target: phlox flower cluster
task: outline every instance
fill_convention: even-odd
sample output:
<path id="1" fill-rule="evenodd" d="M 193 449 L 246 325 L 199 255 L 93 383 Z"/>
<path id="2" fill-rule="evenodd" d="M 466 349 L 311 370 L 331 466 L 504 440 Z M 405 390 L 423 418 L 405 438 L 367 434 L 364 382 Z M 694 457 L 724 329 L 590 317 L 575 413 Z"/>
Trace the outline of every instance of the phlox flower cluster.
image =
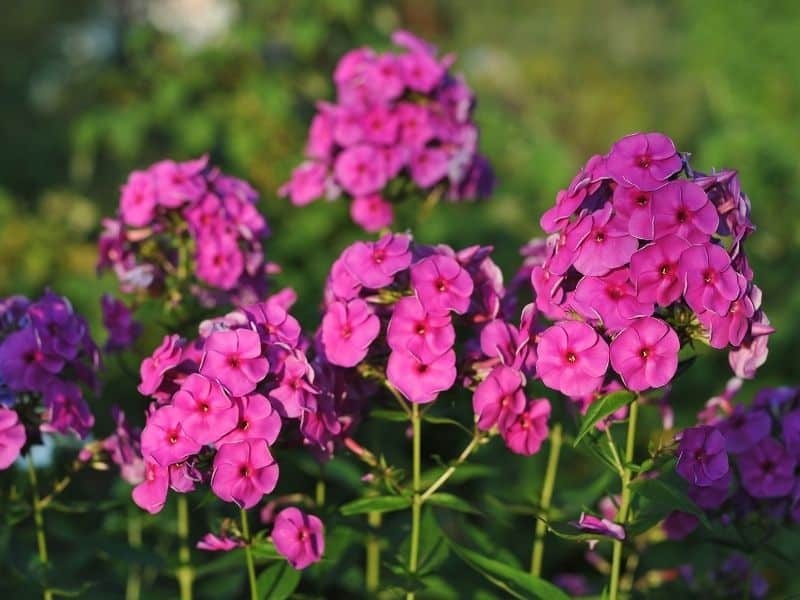
<path id="1" fill-rule="evenodd" d="M 153 354 L 141 363 L 139 393 L 153 398 L 141 436 L 141 447 L 145 468 L 144 481 L 133 490 L 133 498 L 138 505 L 152 513 L 161 511 L 169 488 L 179 493 L 189 492 L 202 483 L 210 483 L 211 490 L 222 500 L 247 508 L 253 507 L 276 487 L 280 471 L 270 449 L 280 440 L 312 446 L 322 454 L 330 448 L 333 437 L 355 422 L 351 415 L 337 413 L 337 406 L 332 394 L 322 392 L 314 366 L 307 360 L 306 345 L 299 323 L 287 312 L 293 300 L 293 292 L 284 291 L 263 302 L 238 309 L 223 317 L 204 322 L 200 327 L 200 337 L 190 342 L 175 335 L 167 336 Z"/>
<path id="2" fill-rule="evenodd" d="M 724 394 L 711 400 L 701 415 L 701 425 L 687 429 L 682 433 L 677 450 L 676 472 L 688 482 L 688 496 L 702 509 L 725 525 L 741 524 L 755 515 L 773 521 L 791 523 L 800 522 L 800 480 L 797 469 L 800 458 L 800 388 L 766 388 L 757 393 L 751 405 L 735 404 L 731 402 L 741 383 L 734 380 Z M 672 538 L 680 538 L 691 533 L 697 525 L 696 517 L 682 513 L 673 513 L 665 524 L 665 529 Z"/>
<path id="3" fill-rule="evenodd" d="M 451 201 L 470 200 L 489 196 L 493 185 L 493 175 L 487 160 L 478 153 L 478 129 L 472 119 L 475 97 L 463 79 L 449 72 L 455 58 L 451 55 L 438 59 L 435 48 L 405 31 L 397 31 L 391 38 L 403 51 L 379 53 L 366 47 L 349 51 L 338 63 L 334 75 L 337 98 L 335 103 L 320 102 L 311 124 L 305 152 L 307 160 L 295 169 L 290 180 L 280 190 L 281 195 L 288 196 L 295 205 L 302 206 L 324 196 L 332 200 L 343 193 L 351 200 L 350 211 L 353 220 L 367 231 L 374 232 L 391 224 L 393 220 L 392 202 L 416 195 L 434 193 Z"/>
<path id="4" fill-rule="evenodd" d="M 130 348 L 142 332 L 142 324 L 134 319 L 132 311 L 125 303 L 109 294 L 104 294 L 101 299 L 102 322 L 109 334 L 104 347 L 105 352 L 115 352 Z"/>
<path id="5" fill-rule="evenodd" d="M 258 194 L 247 182 L 223 173 L 208 163 L 207 156 L 184 162 L 163 160 L 142 171 L 134 171 L 122 187 L 117 218 L 104 220 L 99 243 L 99 270 L 113 269 L 119 280 L 121 290 L 126 293 L 145 292 L 151 295 L 165 296 L 171 304 L 178 304 L 186 293 L 193 295 L 205 306 L 230 303 L 241 305 L 254 302 L 265 294 L 266 276 L 273 267 L 265 261 L 262 242 L 269 233 L 268 225 L 256 208 Z"/>
<path id="6" fill-rule="evenodd" d="M 411 403 L 428 404 L 458 384 L 460 372 L 463 384 L 470 388 L 490 370 L 478 349 L 483 345 L 492 345 L 503 333 L 495 330 L 504 292 L 502 274 L 490 257 L 491 248 L 471 247 L 457 252 L 446 246 L 427 246 L 416 244 L 408 234 L 386 234 L 376 242 L 357 242 L 345 249 L 333 265 L 327 282 L 325 312 L 317 338 L 320 351 L 330 363 L 386 382 Z M 527 400 L 524 389 L 525 378 L 521 371 L 499 365 L 474 391 L 474 408 L 479 427 L 487 431 L 497 425 L 507 444 L 515 453 L 530 454 L 536 452 L 546 435 L 550 407 L 546 400 Z M 528 354 L 515 348 L 509 351 L 525 363 Z M 457 331 L 466 333 L 460 340 Z"/>
<path id="7" fill-rule="evenodd" d="M 596 392 L 612 377 L 618 377 L 629 390 L 642 391 L 667 385 L 676 373 L 680 348 L 696 339 L 730 352 L 730 364 L 737 375 L 750 378 L 766 358 L 769 323 L 760 306 L 762 300 L 744 251 L 744 242 L 754 229 L 750 216 L 750 202 L 742 192 L 734 170 L 705 175 L 694 172 L 669 138 L 659 133 L 635 133 L 616 142 L 605 156 L 593 156 L 565 190 L 558 192 L 555 205 L 542 215 L 541 226 L 549 234 L 543 263 L 530 269 L 537 309 L 556 322 L 539 336 L 537 374 L 547 386 L 575 398 Z"/>
<path id="8" fill-rule="evenodd" d="M 86 437 L 94 424 L 94 418 L 84 397 L 84 391 L 96 392 L 98 387 L 97 374 L 101 366 L 100 354 L 91 336 L 85 319 L 76 313 L 66 298 L 48 291 L 35 302 L 19 295 L 0 300 L 0 470 L 9 467 L 18 457 L 24 446 L 40 443 L 43 432 Z"/>

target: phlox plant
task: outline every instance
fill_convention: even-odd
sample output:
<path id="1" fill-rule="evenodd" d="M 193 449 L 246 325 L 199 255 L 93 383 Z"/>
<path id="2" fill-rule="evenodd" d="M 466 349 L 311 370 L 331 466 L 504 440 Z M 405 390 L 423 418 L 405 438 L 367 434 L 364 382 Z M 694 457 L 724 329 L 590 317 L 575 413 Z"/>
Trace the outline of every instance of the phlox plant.
<path id="1" fill-rule="evenodd" d="M 399 53 L 360 48 L 345 54 L 335 70 L 336 103 L 320 103 L 310 127 L 305 159 L 279 193 L 299 207 L 321 197 L 346 197 L 364 236 L 331 254 L 322 298 L 308 298 L 271 284 L 280 268 L 267 261 L 262 244 L 270 233 L 253 186 L 210 165 L 208 157 L 185 161 L 162 160 L 127 177 L 115 218 L 103 220 L 98 268 L 113 270 L 126 301 L 107 293 L 99 300 L 107 337 L 101 348 L 67 299 L 49 291 L 35 301 L 17 295 L 0 301 L 0 471 L 26 456 L 45 600 L 65 591 L 51 584 L 43 512 L 83 466 L 111 471 L 130 497 L 126 519 L 164 524 L 168 501 L 178 509 L 166 530 L 177 540 L 146 549 L 169 564 L 182 600 L 199 596 L 197 581 L 205 572 L 242 569 L 250 599 L 290 597 L 307 568 L 318 583 L 332 553 L 355 553 L 360 575 L 346 585 L 370 598 L 454 597 L 437 570 L 451 554 L 507 597 L 557 599 L 592 594 L 597 586 L 573 563 L 568 571 L 546 574 L 545 542 L 565 539 L 605 581 L 602 595 L 613 600 L 680 581 L 692 594 L 767 597 L 768 577 L 748 553 L 759 546 L 780 557 L 773 541 L 800 518 L 800 389 L 792 387 L 763 388 L 749 404 L 734 402 L 741 387 L 767 359 L 771 328 L 745 247 L 755 227 L 736 171 L 699 172 L 663 133 L 633 133 L 614 142 L 607 154 L 592 156 L 538 220 L 544 235 L 521 248 L 521 265 L 506 279 L 489 246 L 422 242 L 409 230 L 392 230 L 394 204 L 423 195 L 422 216 L 440 199 L 462 201 L 490 195 L 493 173 L 479 151 L 473 91 L 451 71 L 455 59 L 406 31 L 391 36 Z M 527 515 L 530 530 L 507 532 L 531 548 L 528 569 L 498 540 L 472 548 L 477 537 L 440 525 L 433 509 L 483 518 L 476 503 L 452 491 L 459 477 L 481 477 L 498 465 L 477 463 L 490 444 L 525 464 L 543 463 L 534 501 L 492 497 L 507 513 Z M 725 351 L 735 378 L 699 410 L 696 426 L 675 432 L 670 398 L 675 380 L 707 351 Z M 79 439 L 72 471 L 40 497 L 31 449 L 50 435 Z M 653 545 L 696 539 L 718 542 L 730 549 L 704 570 L 693 564 L 639 566 Z M 137 410 L 122 411 L 109 388 L 99 394 L 103 360 L 124 365 L 134 355 Z M 606 473 L 571 494 L 558 494 L 562 453 L 575 451 Z M 639 410 L 657 410 L 663 430 L 648 437 L 647 457 L 637 456 Z M 443 457 L 428 450 L 428 442 L 446 427 L 465 434 L 464 444 Z M 99 431 L 86 398 L 113 418 L 111 431 Z M 291 314 L 297 303 L 319 307 L 315 320 L 303 324 Z M 313 494 L 294 484 L 304 465 L 318 476 Z M 126 596 L 140 598 L 141 572 L 130 567 Z M 191 548 L 219 555 L 218 563 L 197 564 Z M 401 440 L 403 457 L 387 451 L 389 435 Z M 324 486 L 339 484 L 331 501 Z M 203 519 L 201 534 L 189 526 Z M 158 311 L 138 310 L 149 301 Z"/>

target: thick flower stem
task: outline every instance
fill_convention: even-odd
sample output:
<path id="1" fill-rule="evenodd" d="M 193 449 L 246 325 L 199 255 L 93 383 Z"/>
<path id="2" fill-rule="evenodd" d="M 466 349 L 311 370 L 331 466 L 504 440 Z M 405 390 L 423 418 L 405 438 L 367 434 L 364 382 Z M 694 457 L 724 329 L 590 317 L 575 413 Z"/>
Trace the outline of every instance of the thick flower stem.
<path id="1" fill-rule="evenodd" d="M 326 484 L 324 479 L 320 476 L 316 483 L 315 490 L 315 503 L 317 507 L 321 507 L 325 505 L 326 489 Z"/>
<path id="2" fill-rule="evenodd" d="M 366 557 L 365 580 L 366 588 L 367 592 L 373 593 L 378 590 L 380 583 L 380 540 L 376 532 L 380 526 L 382 521 L 382 515 L 378 512 L 369 512 L 367 518 L 368 524 L 370 528 L 366 544 Z"/>
<path id="3" fill-rule="evenodd" d="M 140 548 L 142 544 L 142 517 L 138 510 L 131 506 L 128 511 L 127 522 L 127 531 L 128 543 L 131 548 Z M 130 564 L 128 567 L 125 596 L 126 600 L 139 600 L 141 594 L 142 572 L 140 564 Z"/>
<path id="4" fill-rule="evenodd" d="M 49 566 L 47 545 L 42 508 L 39 497 L 36 471 L 31 454 L 28 453 L 27 458 L 28 474 L 31 487 L 33 516 L 35 524 L 38 550 L 39 557 L 46 574 Z M 45 586 L 43 593 L 44 600 L 51 600 L 53 596 L 52 592 Z"/>
<path id="5" fill-rule="evenodd" d="M 185 495 L 179 494 L 177 500 L 177 506 L 178 512 L 177 527 L 179 543 L 179 566 L 177 572 L 181 600 L 191 600 L 193 595 L 192 588 L 193 584 L 194 574 L 191 564 L 191 557 L 189 543 L 189 518 L 188 501 Z"/>
<path id="6" fill-rule="evenodd" d="M 422 501 L 421 496 L 421 420 L 419 405 L 413 402 L 411 418 L 413 435 L 413 443 L 412 484 L 413 488 L 412 507 L 412 523 L 409 562 L 409 573 L 414 574 L 417 569 L 419 547 L 421 512 Z M 415 596 L 414 592 L 407 592 L 406 600 L 413 600 Z"/>
<path id="7" fill-rule="evenodd" d="M 630 502 L 630 491 L 629 486 L 632 474 L 630 466 L 633 460 L 638 409 L 638 404 L 635 400 L 630 406 L 625 453 L 625 462 L 623 466 L 621 498 L 617 519 L 618 523 L 624 526 L 627 519 Z M 621 572 L 623 540 L 614 540 L 610 580 L 609 595 L 609 600 L 617 600 L 618 596 Z"/>
<path id="8" fill-rule="evenodd" d="M 256 576 L 254 560 L 252 552 L 248 518 L 246 509 L 240 509 L 241 519 L 242 534 L 245 540 L 245 552 L 251 600 L 259 600 Z"/>
<path id="9" fill-rule="evenodd" d="M 550 436 L 550 448 L 539 507 L 540 517 L 536 523 L 535 534 L 530 571 L 536 578 L 541 576 L 544 547 L 544 540 L 547 530 L 547 520 L 549 520 L 549 512 L 558 465 L 562 438 L 562 425 L 558 422 L 552 429 Z"/>

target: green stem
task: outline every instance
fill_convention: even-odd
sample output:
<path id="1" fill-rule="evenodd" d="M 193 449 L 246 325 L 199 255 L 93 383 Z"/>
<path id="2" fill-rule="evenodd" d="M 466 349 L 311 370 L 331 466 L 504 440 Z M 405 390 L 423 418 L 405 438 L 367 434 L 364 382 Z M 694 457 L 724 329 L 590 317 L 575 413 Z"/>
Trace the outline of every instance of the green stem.
<path id="1" fill-rule="evenodd" d="M 453 475 L 458 467 L 463 464 L 477 447 L 482 438 L 480 432 L 476 430 L 472 439 L 459 456 L 444 472 L 441 476 L 422 493 L 420 499 L 420 504 L 422 504 L 440 488 L 444 485 L 449 478 Z"/>
<path id="2" fill-rule="evenodd" d="M 129 508 L 127 518 L 127 531 L 128 543 L 131 548 L 140 548 L 142 544 L 142 520 L 140 512 L 131 505 Z M 141 593 L 142 573 L 140 564 L 129 564 L 127 576 L 125 596 L 126 600 L 139 600 Z"/>
<path id="3" fill-rule="evenodd" d="M 376 532 L 381 525 L 382 519 L 381 513 L 377 512 L 369 512 L 367 518 L 370 529 L 366 544 L 366 561 L 365 576 L 366 590 L 373 595 L 378 590 L 380 583 L 380 540 Z"/>
<path id="4" fill-rule="evenodd" d="M 409 562 L 409 571 L 412 575 L 416 572 L 418 564 L 421 512 L 421 430 L 421 423 L 420 412 L 418 404 L 412 403 L 411 417 L 413 436 L 413 444 L 412 483 L 413 487 L 412 508 L 412 523 Z M 414 592 L 408 592 L 405 600 L 414 600 L 415 596 Z"/>
<path id="5" fill-rule="evenodd" d="M 188 500 L 184 494 L 179 494 L 177 502 L 178 514 L 178 521 L 177 521 L 179 545 L 179 567 L 177 571 L 177 577 L 180 589 L 180 596 L 181 600 L 191 600 L 194 575 L 191 563 L 191 556 L 189 544 L 189 519 Z"/>
<path id="6" fill-rule="evenodd" d="M 255 566 L 252 551 L 247 512 L 245 509 L 240 509 L 242 533 L 246 543 L 245 548 L 245 552 L 251 600 L 258 600 L 258 593 Z"/>
<path id="7" fill-rule="evenodd" d="M 625 461 L 621 480 L 622 486 L 620 506 L 616 521 L 624 526 L 627 519 L 630 502 L 630 491 L 629 486 L 631 479 L 632 473 L 629 465 L 633 462 L 636 428 L 638 412 L 638 402 L 634 401 L 630 406 L 629 413 L 625 455 Z M 609 592 L 609 599 L 614 600 L 618 599 L 623 546 L 623 540 L 614 540 Z"/>
<path id="8" fill-rule="evenodd" d="M 35 524 L 39 559 L 46 574 L 50 566 L 49 565 L 47 545 L 43 514 L 38 491 L 38 484 L 35 466 L 30 451 L 27 455 L 27 462 L 29 479 L 31 487 L 33 516 Z M 52 600 L 53 596 L 52 591 L 45 585 L 43 596 L 44 600 Z"/>
<path id="9" fill-rule="evenodd" d="M 541 496 L 539 508 L 540 516 L 536 523 L 535 534 L 530 571 L 532 575 L 540 578 L 541 574 L 544 548 L 544 540 L 547 530 L 547 523 L 549 519 L 549 512 L 558 465 L 562 438 L 562 427 L 559 423 L 554 425 L 550 435 L 550 449 Z"/>
<path id="10" fill-rule="evenodd" d="M 320 476 L 316 483 L 315 490 L 315 503 L 318 508 L 324 506 L 325 502 L 326 490 L 326 485 L 324 479 Z"/>

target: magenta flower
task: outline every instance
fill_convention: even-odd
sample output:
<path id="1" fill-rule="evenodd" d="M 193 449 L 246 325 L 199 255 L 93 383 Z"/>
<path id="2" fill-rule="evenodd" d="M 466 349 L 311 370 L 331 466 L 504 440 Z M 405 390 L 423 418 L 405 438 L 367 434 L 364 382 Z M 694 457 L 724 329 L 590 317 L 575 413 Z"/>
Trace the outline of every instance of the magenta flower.
<path id="1" fill-rule="evenodd" d="M 438 357 L 424 357 L 415 355 L 408 351 L 393 351 L 389 356 L 386 373 L 388 380 L 411 402 L 422 404 L 434 401 L 440 392 L 450 389 L 456 381 L 456 356 L 454 350 L 450 350 Z"/>
<path id="2" fill-rule="evenodd" d="M 478 419 L 477 424 L 480 429 L 487 431 L 496 426 L 502 431 L 519 415 L 525 410 L 526 404 L 525 389 L 525 378 L 518 370 L 504 365 L 499 365 L 492 370 L 486 379 L 481 382 L 475 390 L 472 401 L 474 412 Z"/>
<path id="3" fill-rule="evenodd" d="M 334 168 L 336 177 L 344 189 L 354 196 L 362 196 L 372 194 L 380 191 L 387 181 L 387 176 L 385 166 L 379 154 L 370 145 L 356 145 L 346 149 L 337 157 Z"/>
<path id="4" fill-rule="evenodd" d="M 702 188 L 687 180 L 678 180 L 669 183 L 653 193 L 653 212 L 655 237 L 659 238 L 671 234 L 675 234 L 693 244 L 701 244 L 707 242 L 711 235 L 715 233 L 719 224 L 719 217 L 715 207 L 709 200 Z"/>
<path id="5" fill-rule="evenodd" d="M 191 374 L 183 382 L 180 388 L 174 395 L 172 399 L 173 406 L 181 412 L 181 423 L 186 434 L 199 444 L 204 445 L 211 444 L 232 430 L 238 424 L 238 410 L 219 384 L 199 374 Z"/>
<path id="6" fill-rule="evenodd" d="M 218 331 L 213 333 L 206 339 L 200 373 L 210 378 L 218 380 L 233 396 L 240 396 L 252 392 L 269 371 L 269 362 L 262 354 L 261 342 L 258 333 L 248 329 L 238 329 L 226 331 Z"/>
<path id="7" fill-rule="evenodd" d="M 154 394 L 162 385 L 166 373 L 180 364 L 182 358 L 183 342 L 177 334 L 165 336 L 160 346 L 155 350 L 151 356 L 143 360 L 140 367 L 141 382 L 137 388 L 140 393 L 146 396 Z"/>
<path id="8" fill-rule="evenodd" d="M 618 183 L 631 185 L 645 191 L 650 191 L 660 188 L 667 179 L 679 171 L 682 166 L 682 162 L 671 139 L 661 133 L 635 133 L 618 140 L 612 147 L 606 161 L 608 170 L 611 175 Z"/>
<path id="9" fill-rule="evenodd" d="M 166 501 L 169 484 L 169 475 L 168 468 L 160 465 L 154 461 L 146 459 L 144 480 L 132 489 L 132 497 L 137 506 L 150 513 L 155 514 L 161 511 Z"/>
<path id="10" fill-rule="evenodd" d="M 577 243 L 572 242 L 572 248 L 575 253 L 573 265 L 581 274 L 597 276 L 607 274 L 610 270 L 624 265 L 629 262 L 631 256 L 638 248 L 638 241 L 628 234 L 626 225 L 618 218 L 613 218 L 612 205 L 608 203 L 605 208 L 595 212 L 584 218 L 591 219 L 591 227 L 580 239 Z"/>
<path id="11" fill-rule="evenodd" d="M 705 510 L 714 510 L 720 507 L 727 499 L 732 478 L 731 469 L 725 475 L 706 486 L 700 486 L 690 483 L 687 489 L 687 493 L 690 499 L 699 507 Z"/>
<path id="12" fill-rule="evenodd" d="M 391 225 L 394 219 L 394 213 L 392 205 L 386 201 L 378 194 L 372 194 L 365 196 L 359 196 L 354 199 L 350 206 L 350 213 L 352 220 L 366 231 L 370 233 L 374 233 Z"/>
<path id="13" fill-rule="evenodd" d="M 560 321 L 547 329 L 541 334 L 537 351 L 537 372 L 546 386 L 572 397 L 577 397 L 590 394 L 602 384 L 609 364 L 609 346 L 590 325 L 576 321 Z"/>
<path id="14" fill-rule="evenodd" d="M 405 82 L 408 87 L 413 90 L 422 93 L 430 93 L 443 77 L 445 71 L 443 66 L 438 63 L 429 53 L 413 52 L 409 54 L 401 55 L 399 59 L 401 67 L 401 72 Z"/>
<path id="15" fill-rule="evenodd" d="M 205 183 L 201 175 L 207 166 L 208 160 L 207 156 L 203 156 L 198 159 L 182 162 L 177 162 L 170 160 L 163 160 L 151 166 L 151 171 L 157 183 L 158 191 L 158 201 L 160 205 L 169 208 L 176 208 L 183 205 L 192 198 L 199 196 L 204 191 Z"/>
<path id="16" fill-rule="evenodd" d="M 323 349 L 328 360 L 333 364 L 345 367 L 352 367 L 359 363 L 366 355 L 370 345 L 376 338 L 380 330 L 380 321 L 366 302 L 360 298 L 344 302 L 335 302 L 328 307 L 322 321 L 322 329 L 321 338 Z"/>
<path id="17" fill-rule="evenodd" d="M 450 157 L 445 149 L 433 147 L 426 147 L 413 153 L 410 160 L 410 170 L 413 181 L 422 188 L 428 188 L 433 186 L 442 179 L 447 176 L 450 165 Z"/>
<path id="18" fill-rule="evenodd" d="M 401 298 L 395 305 L 393 313 L 387 328 L 387 343 L 394 351 L 409 351 L 417 355 L 423 355 L 440 356 L 452 348 L 455 342 L 455 332 L 449 314 L 430 314 L 423 307 L 418 299 L 414 296 Z"/>
<path id="19" fill-rule="evenodd" d="M 286 356 L 281 377 L 277 387 L 269 391 L 269 397 L 282 417 L 295 418 L 300 417 L 304 410 L 311 408 L 315 405 L 316 397 L 320 391 L 312 384 L 314 377 L 314 371 L 304 355 L 298 352 Z"/>
<path id="20" fill-rule="evenodd" d="M 25 427 L 20 423 L 18 415 L 15 411 L 5 407 L 0 407 L 0 470 L 5 469 L 12 465 L 20 455 L 20 452 L 26 441 Z"/>
<path id="21" fill-rule="evenodd" d="M 196 258 L 197 263 L 196 272 L 198 278 L 212 286 L 225 290 L 231 290 L 236 286 L 245 269 L 245 258 L 240 250 L 238 240 L 232 236 L 215 232 L 203 234 L 199 237 Z"/>
<path id="22" fill-rule="evenodd" d="M 717 429 L 709 426 L 699 426 L 687 429 L 682 433 L 678 449 L 678 459 L 676 465 L 676 472 L 692 485 L 703 487 L 710 486 L 729 474 L 729 465 L 728 456 L 725 449 L 726 444 L 725 439 Z"/>
<path id="23" fill-rule="evenodd" d="M 740 347 L 732 349 L 729 353 L 729 363 L 736 376 L 749 379 L 754 377 L 757 370 L 766 361 L 768 354 L 768 342 L 770 334 L 774 332 L 765 314 L 759 311 L 754 318 L 750 325 L 750 331 L 745 337 Z"/>
<path id="24" fill-rule="evenodd" d="M 645 317 L 636 320 L 613 340 L 610 346 L 610 354 L 611 364 L 615 371 L 620 374 L 627 388 L 637 392 L 652 388 L 662 387 L 671 381 L 677 370 L 680 343 L 674 330 L 663 320 L 651 317 Z"/>
<path id="25" fill-rule="evenodd" d="M 579 313 L 588 319 L 599 319 L 606 330 L 610 332 L 616 332 L 630 325 L 634 319 L 652 315 L 654 308 L 653 303 L 642 302 L 637 295 L 635 288 L 629 279 L 629 271 L 625 267 L 610 272 L 602 277 L 594 277 L 586 276 L 582 278 L 575 289 L 574 304 Z"/>
<path id="26" fill-rule="evenodd" d="M 255 393 L 233 399 L 237 412 L 237 419 L 232 428 L 222 437 L 218 441 L 218 445 L 230 444 L 246 440 L 254 440 L 263 439 L 270 445 L 275 443 L 281 430 L 282 422 L 280 416 L 267 398 L 260 394 Z"/>
<path id="27" fill-rule="evenodd" d="M 201 445 L 187 434 L 182 424 L 184 417 L 184 413 L 174 406 L 168 405 L 158 409 L 148 417 L 147 424 L 141 433 L 141 442 L 142 452 L 145 457 L 151 457 L 160 465 L 165 467 L 172 464 L 180 463 L 201 449 Z"/>
<path id="28" fill-rule="evenodd" d="M 730 345 L 736 347 L 741 345 L 746 336 L 755 313 L 755 306 L 749 294 L 744 294 L 731 303 L 728 313 L 724 315 L 720 315 L 710 310 L 700 313 L 696 317 L 708 332 L 709 345 L 720 350 Z"/>
<path id="29" fill-rule="evenodd" d="M 523 411 L 515 415 L 511 421 L 501 428 L 500 432 L 508 448 L 514 453 L 527 456 L 533 455 L 539 451 L 543 442 L 548 437 L 548 429 L 547 422 L 550 416 L 551 408 L 549 401 L 543 398 L 529 400 Z"/>
<path id="30" fill-rule="evenodd" d="M 120 203 L 120 212 L 123 220 L 128 226 L 141 227 L 148 225 L 155 215 L 155 210 L 157 205 L 156 188 L 153 176 L 149 173 L 141 171 L 135 171 L 130 174 L 126 183 L 122 188 Z"/>
<path id="31" fill-rule="evenodd" d="M 94 418 L 82 394 L 81 388 L 75 383 L 54 378 L 48 382 L 43 392 L 42 403 L 46 410 L 46 422 L 42 426 L 43 431 L 59 432 L 63 434 L 72 432 L 80 438 L 85 438 L 94 424 Z"/>
<path id="32" fill-rule="evenodd" d="M 294 206 L 304 206 L 321 197 L 325 194 L 328 174 L 325 164 L 317 162 L 304 162 L 294 169 L 290 180 L 281 187 L 278 192 L 280 197 L 289 197 Z"/>
<path id="33" fill-rule="evenodd" d="M 582 512 L 578 521 L 571 524 L 585 532 L 598 534 L 602 536 L 620 540 L 626 539 L 626 532 L 622 526 L 606 518 L 602 518 Z M 588 544 L 592 550 L 599 540 L 591 540 Z"/>
<path id="34" fill-rule="evenodd" d="M 283 510 L 276 515 L 271 536 L 276 550 L 287 559 L 294 569 L 303 569 L 320 560 L 324 552 L 324 540 L 323 525 L 320 519 L 313 515 L 306 514 L 294 507 L 290 507 Z"/>
<path id="35" fill-rule="evenodd" d="M 712 243 L 690 247 L 681 255 L 679 271 L 686 282 L 686 290 L 684 296 L 688 305 L 697 313 L 709 310 L 719 315 L 726 315 L 733 301 L 740 296 L 744 283 L 744 278 L 732 268 L 730 258 L 723 248 Z"/>
<path id="36" fill-rule="evenodd" d="M 235 503 L 241 508 L 247 509 L 256 505 L 264 495 L 273 491 L 278 481 L 279 469 L 270 452 L 266 440 L 245 440 L 240 442 L 221 445 L 214 459 L 211 487 L 215 494 L 222 500 Z"/>
<path id="37" fill-rule="evenodd" d="M 411 278 L 412 286 L 420 302 L 427 312 L 434 314 L 442 314 L 451 310 L 459 314 L 465 313 L 469 307 L 474 285 L 469 273 L 460 266 L 456 260 L 450 257 L 441 255 L 432 255 L 411 266 Z"/>
<path id="38" fill-rule="evenodd" d="M 766 437 L 738 457 L 738 464 L 742 485 L 749 494 L 755 498 L 776 498 L 789 495 L 794 487 L 796 462 L 794 458 L 789 455 L 783 445 L 772 437 Z"/>
<path id="39" fill-rule="evenodd" d="M 627 222 L 627 230 L 630 235 L 641 240 L 652 240 L 656 238 L 653 207 L 654 191 L 643 191 L 636 187 L 618 185 L 614 191 L 613 198 L 613 206 L 616 213 L 623 222 Z"/>
<path id="40" fill-rule="evenodd" d="M 497 359 L 504 364 L 516 367 L 525 362 L 527 352 L 530 346 L 530 336 L 523 335 L 515 326 L 500 319 L 493 319 L 482 328 L 480 334 L 480 346 L 482 353 L 488 357 Z M 530 327 L 530 321 L 526 324 Z"/>
<path id="41" fill-rule="evenodd" d="M 410 239 L 408 235 L 388 233 L 376 242 L 356 242 L 347 248 L 342 257 L 345 265 L 354 277 L 366 288 L 376 289 L 390 285 L 393 281 L 395 274 L 408 268 L 411 262 L 411 253 L 409 249 Z"/>
<path id="42" fill-rule="evenodd" d="M 682 254 L 689 248 L 689 243 L 677 236 L 672 235 L 661 238 L 637 251 L 631 256 L 630 265 L 630 277 L 636 287 L 639 302 L 656 303 L 662 306 L 668 306 L 680 298 L 684 290 L 685 277 L 679 272 L 679 265 Z"/>
<path id="43" fill-rule="evenodd" d="M 245 544 L 243 540 L 233 538 L 225 536 L 218 536 L 212 533 L 208 533 L 196 543 L 196 548 L 205 551 L 220 551 L 227 552 L 244 546 Z"/>

